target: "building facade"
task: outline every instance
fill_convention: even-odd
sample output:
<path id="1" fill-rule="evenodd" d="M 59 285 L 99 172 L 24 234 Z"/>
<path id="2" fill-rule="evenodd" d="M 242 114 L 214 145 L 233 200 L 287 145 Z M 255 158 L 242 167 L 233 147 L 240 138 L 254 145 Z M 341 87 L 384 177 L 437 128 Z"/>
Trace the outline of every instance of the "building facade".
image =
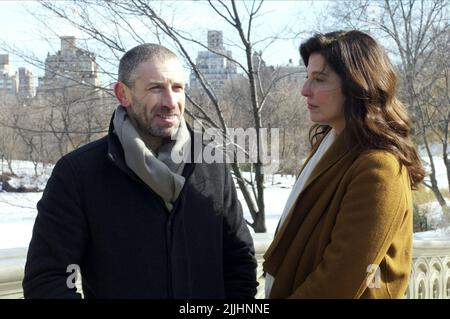
<path id="1" fill-rule="evenodd" d="M 39 84 L 37 92 L 38 96 L 82 96 L 87 91 L 92 91 L 99 86 L 98 67 L 95 54 L 86 50 L 77 47 L 75 37 L 71 36 L 64 36 L 60 38 L 61 43 L 59 51 L 53 55 L 48 54 L 45 63 L 45 76 L 39 79 Z"/>
<path id="2" fill-rule="evenodd" d="M 196 61 L 196 66 L 208 85 L 215 91 L 220 91 L 223 87 L 226 81 L 233 79 L 237 76 L 236 65 L 230 60 L 232 57 L 232 52 L 224 47 L 223 42 L 223 35 L 222 31 L 209 30 L 207 35 L 208 43 L 208 50 L 199 52 Z M 190 89 L 198 89 L 202 87 L 195 73 L 191 71 L 190 78 Z"/>
<path id="3" fill-rule="evenodd" d="M 17 94 L 17 79 L 15 75 L 11 75 L 10 72 L 9 55 L 7 54 L 0 54 L 0 93 L 2 96 L 9 95 L 13 96 Z"/>
<path id="4" fill-rule="evenodd" d="M 301 86 L 304 82 L 306 78 L 307 73 L 306 69 L 301 60 L 299 61 L 298 66 L 294 64 L 292 59 L 289 59 L 288 63 L 283 65 L 275 66 L 267 66 L 265 61 L 262 58 L 262 52 L 254 52 L 252 57 L 253 61 L 253 65 L 255 70 L 260 76 L 263 80 L 268 81 L 272 81 L 284 83 L 289 83 Z"/>
<path id="5" fill-rule="evenodd" d="M 28 99 L 34 97 L 35 95 L 35 88 L 33 74 L 31 71 L 23 67 L 18 68 L 18 89 L 17 94 L 19 98 L 24 98 Z"/>

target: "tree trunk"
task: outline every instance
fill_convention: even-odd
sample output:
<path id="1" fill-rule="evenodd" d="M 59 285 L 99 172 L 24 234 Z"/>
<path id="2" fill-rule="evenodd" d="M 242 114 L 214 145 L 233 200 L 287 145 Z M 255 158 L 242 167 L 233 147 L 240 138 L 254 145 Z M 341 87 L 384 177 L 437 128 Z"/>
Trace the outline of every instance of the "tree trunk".
<path id="1" fill-rule="evenodd" d="M 441 207 L 443 208 L 447 207 L 446 202 L 439 189 L 435 178 L 430 176 L 431 182 L 431 188 Z"/>
<path id="2" fill-rule="evenodd" d="M 425 132 L 423 132 L 423 138 L 425 147 L 430 161 L 431 171 L 430 177 L 431 187 L 430 187 L 439 203 L 442 208 L 447 207 L 446 202 L 438 187 L 437 181 L 436 178 L 436 171 L 433 158 L 431 152 Z"/>
<path id="3" fill-rule="evenodd" d="M 254 224 L 253 228 L 256 234 L 257 233 L 264 233 L 267 231 L 266 227 L 265 218 L 265 214 L 258 213 L 255 219 L 254 220 Z"/>

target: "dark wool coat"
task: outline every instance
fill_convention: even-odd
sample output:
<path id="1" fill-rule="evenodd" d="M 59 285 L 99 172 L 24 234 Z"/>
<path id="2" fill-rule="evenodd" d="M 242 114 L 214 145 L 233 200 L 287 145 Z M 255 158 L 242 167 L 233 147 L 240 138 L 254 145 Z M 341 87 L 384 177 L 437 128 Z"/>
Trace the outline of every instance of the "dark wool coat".
<path id="1" fill-rule="evenodd" d="M 66 272 L 68 265 L 77 264 L 81 269 L 84 298 L 253 298 L 256 292 L 256 264 L 252 239 L 243 217 L 231 175 L 225 164 L 190 163 L 185 166 L 183 174 L 187 181 L 172 211 L 168 211 L 162 200 L 126 166 L 122 147 L 110 124 L 109 135 L 70 153 L 60 159 L 54 169 L 41 199 L 38 203 L 38 212 L 28 253 L 23 284 L 25 298 L 80 298 L 74 289 L 69 289 L 66 282 L 70 273 Z"/>

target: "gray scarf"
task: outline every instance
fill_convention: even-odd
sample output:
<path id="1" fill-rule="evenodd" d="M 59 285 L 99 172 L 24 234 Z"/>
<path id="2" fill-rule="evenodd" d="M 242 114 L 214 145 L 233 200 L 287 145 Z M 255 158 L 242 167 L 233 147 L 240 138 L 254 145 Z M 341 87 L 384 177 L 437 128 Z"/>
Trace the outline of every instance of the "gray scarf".
<path id="1" fill-rule="evenodd" d="M 177 154 L 177 158 L 186 158 L 184 154 L 190 152 L 191 142 L 191 138 L 185 122 L 182 117 L 179 128 L 173 137 L 171 141 L 161 146 L 157 155 L 150 149 L 145 144 L 128 118 L 127 112 L 123 106 L 119 105 L 116 110 L 113 122 L 115 128 L 114 132 L 118 137 L 124 151 L 126 165 L 144 182 L 163 199 L 170 212 L 173 208 L 173 204 L 178 197 L 185 182 L 185 178 L 181 175 L 185 165 L 184 161 L 174 162 L 171 154 Z"/>

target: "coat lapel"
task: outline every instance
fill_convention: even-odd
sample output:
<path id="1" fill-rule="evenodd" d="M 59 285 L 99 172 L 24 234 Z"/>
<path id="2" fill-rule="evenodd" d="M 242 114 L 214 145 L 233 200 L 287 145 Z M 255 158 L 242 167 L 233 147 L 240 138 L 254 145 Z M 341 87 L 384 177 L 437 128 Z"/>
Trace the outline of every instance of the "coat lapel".
<path id="1" fill-rule="evenodd" d="M 344 133 L 337 135 L 335 140 L 319 161 L 306 182 L 301 193 L 299 194 L 299 198 L 303 192 L 307 189 L 309 185 L 313 182 L 320 176 L 337 162 L 344 156 L 349 152 L 349 148 L 346 144 L 345 139 L 345 134 Z"/>
<path id="2" fill-rule="evenodd" d="M 294 207 L 290 212 L 286 219 L 264 256 L 265 262 L 264 261 L 265 267 L 271 274 L 275 274 L 285 250 L 286 249 L 278 249 L 281 240 L 284 236 L 284 234 L 289 227 L 294 214 L 295 208 L 302 200 L 302 196 L 309 187 L 315 182 L 327 171 L 331 168 L 350 152 L 350 147 L 346 144 L 344 132 L 336 137 L 336 139 L 317 164 L 302 190 L 299 194 L 295 202 Z M 301 223 L 305 216 L 304 216 L 294 223 L 296 224 Z M 304 165 L 309 161 L 311 157 L 317 149 L 316 147 Z M 290 229 L 295 233 L 297 230 Z"/>

